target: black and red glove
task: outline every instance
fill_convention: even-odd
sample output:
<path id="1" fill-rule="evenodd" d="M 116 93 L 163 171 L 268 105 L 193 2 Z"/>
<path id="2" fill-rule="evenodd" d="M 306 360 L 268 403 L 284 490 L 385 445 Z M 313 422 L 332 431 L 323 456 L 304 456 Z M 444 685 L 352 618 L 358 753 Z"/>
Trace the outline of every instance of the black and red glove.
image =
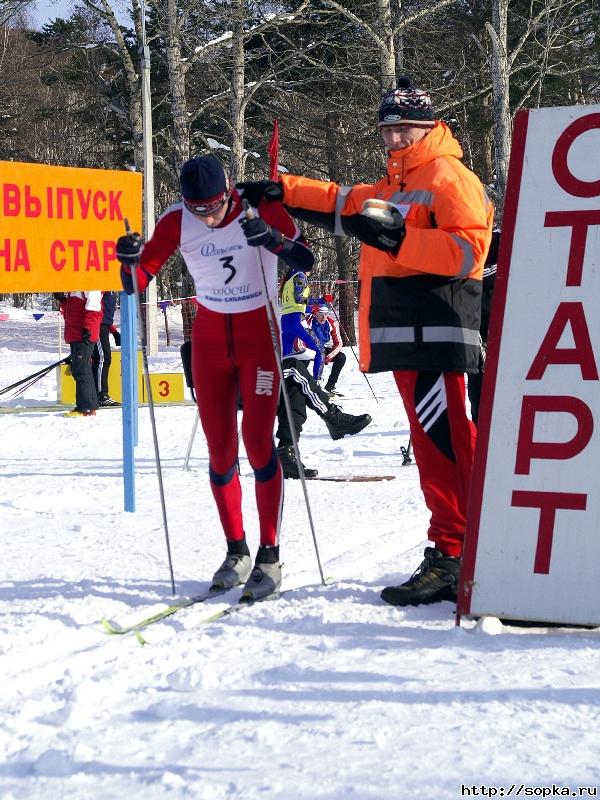
<path id="1" fill-rule="evenodd" d="M 129 233 L 118 238 L 116 245 L 116 256 L 122 263 L 130 266 L 139 262 L 143 242 L 139 233 Z"/>
<path id="2" fill-rule="evenodd" d="M 130 295 L 134 293 L 132 274 L 132 268 L 138 264 L 136 271 L 137 287 L 139 293 L 144 291 L 154 276 L 138 265 L 139 263 L 143 242 L 139 233 L 129 233 L 118 238 L 116 245 L 116 256 L 121 262 L 121 280 L 124 291 Z"/>
<path id="3" fill-rule="evenodd" d="M 279 182 L 263 180 L 265 181 L 247 182 L 243 182 L 236 184 L 236 188 L 242 197 L 247 200 L 252 206 L 257 207 L 262 199 L 268 202 L 279 201 L 283 200 L 283 188 Z"/>
<path id="4" fill-rule="evenodd" d="M 254 218 L 244 218 L 240 223 L 248 244 L 254 247 L 263 246 L 273 252 L 275 252 L 283 246 L 283 235 L 276 229 L 272 229 L 262 218 L 256 217 Z"/>
<path id="5" fill-rule="evenodd" d="M 123 290 L 130 295 L 134 294 L 134 288 L 131 268 L 124 264 L 122 264 L 120 274 Z M 136 270 L 137 288 L 138 293 L 143 292 L 154 277 L 153 275 L 142 268 L 139 265 Z"/>

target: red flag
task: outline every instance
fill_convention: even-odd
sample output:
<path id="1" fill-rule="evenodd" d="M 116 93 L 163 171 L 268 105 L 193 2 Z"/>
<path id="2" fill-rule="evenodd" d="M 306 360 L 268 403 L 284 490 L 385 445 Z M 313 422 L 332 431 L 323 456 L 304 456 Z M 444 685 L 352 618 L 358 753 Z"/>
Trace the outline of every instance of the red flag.
<path id="1" fill-rule="evenodd" d="M 267 148 L 270 160 L 269 171 L 269 179 L 273 181 L 278 181 L 278 166 L 279 144 L 279 133 L 278 120 L 275 118 L 273 125 L 273 131 Z"/>

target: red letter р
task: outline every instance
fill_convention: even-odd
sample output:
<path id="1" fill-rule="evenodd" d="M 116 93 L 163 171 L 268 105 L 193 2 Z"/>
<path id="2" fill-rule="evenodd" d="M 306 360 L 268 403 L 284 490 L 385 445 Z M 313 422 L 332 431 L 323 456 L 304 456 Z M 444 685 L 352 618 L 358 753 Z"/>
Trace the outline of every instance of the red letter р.
<path id="1" fill-rule="evenodd" d="M 586 447 L 592 435 L 594 426 L 593 416 L 590 407 L 580 399 L 570 396 L 527 396 L 523 396 L 516 455 L 515 474 L 527 476 L 530 472 L 531 461 L 535 459 L 571 459 Z M 538 412 L 571 414 L 577 420 L 577 431 L 571 440 L 564 442 L 535 442 L 533 438 L 534 434 L 535 419 Z"/>

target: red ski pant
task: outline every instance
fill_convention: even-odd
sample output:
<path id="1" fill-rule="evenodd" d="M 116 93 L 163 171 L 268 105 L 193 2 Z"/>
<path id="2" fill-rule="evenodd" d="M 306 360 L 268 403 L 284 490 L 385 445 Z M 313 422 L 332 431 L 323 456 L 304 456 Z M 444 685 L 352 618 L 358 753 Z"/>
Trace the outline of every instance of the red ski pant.
<path id="1" fill-rule="evenodd" d="M 237 465 L 238 449 L 237 413 L 239 396 L 243 409 L 241 432 L 247 455 L 255 475 L 255 492 L 260 530 L 260 543 L 272 546 L 278 544 L 283 498 L 283 476 L 274 445 L 273 432 L 279 397 L 279 381 L 273 344 L 265 308 L 233 314 L 221 314 L 199 306 L 192 330 L 192 364 L 193 380 L 200 418 L 208 446 L 210 483 L 226 539 L 239 541 L 245 535 L 242 514 L 242 494 Z"/>
<path id="2" fill-rule="evenodd" d="M 446 373 L 419 371 L 398 371 L 394 376 L 408 416 L 413 450 L 419 472 L 420 482 L 426 504 L 431 513 L 428 537 L 444 555 L 460 557 L 462 553 L 466 521 L 467 507 L 476 438 L 476 428 L 467 415 L 465 405 L 465 382 L 463 373 Z"/>

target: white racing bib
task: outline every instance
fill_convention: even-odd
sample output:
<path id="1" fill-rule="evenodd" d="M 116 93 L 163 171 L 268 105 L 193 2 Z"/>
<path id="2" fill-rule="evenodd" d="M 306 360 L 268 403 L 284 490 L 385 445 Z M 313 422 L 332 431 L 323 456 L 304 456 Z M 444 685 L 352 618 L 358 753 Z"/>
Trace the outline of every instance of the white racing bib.
<path id="1" fill-rule="evenodd" d="M 240 224 L 243 212 L 223 228 L 211 228 L 183 206 L 181 222 L 180 251 L 195 282 L 197 300 L 203 306 L 211 310 L 223 313 L 236 313 L 254 310 L 265 305 L 260 271 L 257 261 L 257 252 L 261 256 L 270 298 L 274 299 L 277 294 L 277 256 L 264 248 L 255 248 L 248 245 Z"/>

